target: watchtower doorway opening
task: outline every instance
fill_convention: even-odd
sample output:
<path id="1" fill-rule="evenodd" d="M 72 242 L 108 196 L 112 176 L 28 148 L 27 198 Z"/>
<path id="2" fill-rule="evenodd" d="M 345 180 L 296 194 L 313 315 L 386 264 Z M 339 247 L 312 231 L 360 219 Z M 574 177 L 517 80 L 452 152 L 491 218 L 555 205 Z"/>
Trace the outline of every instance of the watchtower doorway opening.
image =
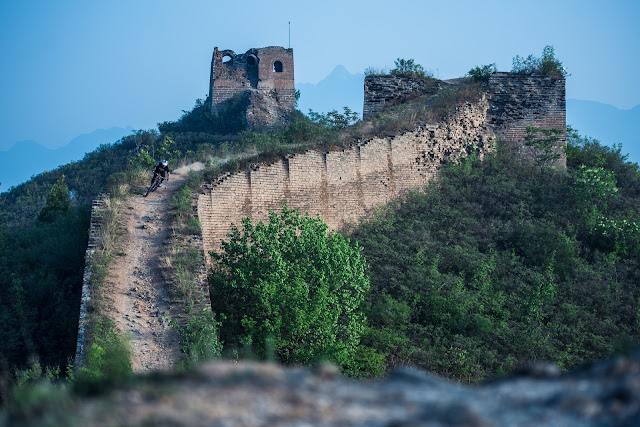
<path id="1" fill-rule="evenodd" d="M 249 54 L 246 60 L 247 66 L 246 70 L 249 81 L 252 88 L 257 88 L 259 77 L 258 70 L 259 58 L 254 54 Z"/>
<path id="2" fill-rule="evenodd" d="M 275 61 L 273 65 L 273 72 L 275 72 L 279 73 L 283 72 L 283 65 L 281 61 Z"/>

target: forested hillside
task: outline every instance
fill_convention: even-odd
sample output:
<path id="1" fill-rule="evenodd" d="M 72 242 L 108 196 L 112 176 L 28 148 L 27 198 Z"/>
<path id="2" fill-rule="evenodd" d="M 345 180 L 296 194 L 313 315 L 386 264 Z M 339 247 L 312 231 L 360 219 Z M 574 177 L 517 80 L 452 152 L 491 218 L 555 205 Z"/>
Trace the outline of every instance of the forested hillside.
<path id="1" fill-rule="evenodd" d="M 362 223 L 352 236 L 362 247 L 370 267 L 371 291 L 367 310 L 369 325 L 362 342 L 385 356 L 388 365 L 410 364 L 432 372 L 468 382 L 506 373 L 525 363 L 538 360 L 554 361 L 563 369 L 628 350 L 640 342 L 640 188 L 638 164 L 628 162 L 619 149 L 611 149 L 569 130 L 566 171 L 519 163 L 514 152 L 500 144 L 498 151 L 481 162 L 473 158 L 444 168 L 439 181 L 379 210 L 373 219 Z"/>

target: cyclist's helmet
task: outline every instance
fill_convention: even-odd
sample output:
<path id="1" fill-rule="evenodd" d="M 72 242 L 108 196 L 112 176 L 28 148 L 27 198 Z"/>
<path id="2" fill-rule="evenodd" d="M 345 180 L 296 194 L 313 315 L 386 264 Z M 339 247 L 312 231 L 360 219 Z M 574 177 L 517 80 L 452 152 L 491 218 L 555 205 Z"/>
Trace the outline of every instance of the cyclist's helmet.
<path id="1" fill-rule="evenodd" d="M 168 161 L 166 160 L 162 160 L 162 163 L 161 161 L 162 166 L 166 167 L 168 165 Z"/>

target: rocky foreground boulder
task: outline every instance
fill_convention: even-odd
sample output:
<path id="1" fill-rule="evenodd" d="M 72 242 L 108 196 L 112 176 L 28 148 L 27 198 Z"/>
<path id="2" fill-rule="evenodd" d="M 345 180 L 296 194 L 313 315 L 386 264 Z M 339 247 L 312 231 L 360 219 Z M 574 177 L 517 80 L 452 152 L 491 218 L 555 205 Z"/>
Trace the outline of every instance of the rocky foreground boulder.
<path id="1" fill-rule="evenodd" d="M 141 378 L 132 385 L 87 398 L 75 398 L 66 410 L 29 420 L 27 424 L 102 425 L 166 425 L 249 426 L 361 426 L 444 426 L 453 425 L 476 426 L 531 426 L 535 425 L 588 426 L 640 425 L 640 351 L 629 355 L 583 367 L 562 375 L 554 365 L 543 364 L 533 365 L 510 378 L 497 380 L 474 386 L 461 385 L 409 368 L 395 369 L 387 378 L 376 381 L 354 381 L 341 377 L 335 368 L 328 366 L 313 369 L 284 367 L 268 363 L 243 363 L 221 362 L 206 364 L 186 374 L 158 374 Z"/>

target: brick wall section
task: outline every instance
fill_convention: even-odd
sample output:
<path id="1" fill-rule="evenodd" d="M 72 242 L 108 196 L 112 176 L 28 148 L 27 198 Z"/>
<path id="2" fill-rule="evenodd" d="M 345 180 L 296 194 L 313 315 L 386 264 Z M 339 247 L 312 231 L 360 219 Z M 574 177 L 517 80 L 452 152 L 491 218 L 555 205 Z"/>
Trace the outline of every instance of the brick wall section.
<path id="1" fill-rule="evenodd" d="M 520 149 L 522 157 L 527 157 L 527 150 L 523 143 L 527 125 L 547 129 L 554 128 L 566 130 L 566 122 L 565 79 L 541 75 L 522 75 L 510 73 L 494 73 L 489 79 L 487 90 L 489 101 L 488 121 L 496 135 L 500 137 L 506 142 L 515 143 Z M 562 148 L 566 145 L 566 134 L 563 133 L 559 142 L 558 152 L 561 156 L 558 164 L 566 166 L 566 156 Z"/>
<path id="2" fill-rule="evenodd" d="M 500 72 L 492 74 L 485 88 L 489 102 L 488 121 L 494 132 L 505 141 L 516 145 L 523 159 L 531 156 L 530 148 L 524 146 L 525 128 L 529 126 L 549 129 L 554 128 L 566 130 L 566 120 L 565 79 L 538 74 L 526 75 Z M 363 114 L 363 119 L 368 120 L 387 107 L 420 95 L 436 93 L 443 85 L 425 85 L 424 80 L 408 77 L 375 75 L 365 77 L 365 88 Z M 557 163 L 560 167 L 566 165 L 566 156 L 563 149 L 566 144 L 566 135 L 562 134 L 556 151 L 561 156 Z M 446 83 L 457 84 L 466 79 L 452 79 Z"/>
<path id="3" fill-rule="evenodd" d="M 393 75 L 370 75 L 365 77 L 364 84 L 364 95 L 363 120 L 368 120 L 384 109 L 408 99 L 427 94 L 434 94 L 443 86 L 438 80 L 430 79 L 416 78 Z"/>
<path id="4" fill-rule="evenodd" d="M 466 156 L 471 145 L 482 157 L 493 134 L 486 124 L 487 103 L 485 99 L 476 104 L 468 104 L 460 108 L 450 120 L 437 125 L 420 127 L 413 131 L 388 138 L 375 138 L 355 145 L 345 150 L 324 152 L 312 150 L 248 170 L 221 176 L 217 181 L 205 185 L 197 201 L 198 216 L 202 225 L 203 245 L 206 253 L 212 250 L 220 251 L 220 242 L 230 230 L 230 223 L 239 225 L 243 217 L 250 217 L 253 221 L 266 220 L 269 210 L 279 210 L 283 201 L 293 208 L 321 217 L 331 228 L 340 230 L 368 213 L 376 205 L 389 202 L 407 189 L 419 187 L 436 178 L 440 167 L 446 161 Z"/>

